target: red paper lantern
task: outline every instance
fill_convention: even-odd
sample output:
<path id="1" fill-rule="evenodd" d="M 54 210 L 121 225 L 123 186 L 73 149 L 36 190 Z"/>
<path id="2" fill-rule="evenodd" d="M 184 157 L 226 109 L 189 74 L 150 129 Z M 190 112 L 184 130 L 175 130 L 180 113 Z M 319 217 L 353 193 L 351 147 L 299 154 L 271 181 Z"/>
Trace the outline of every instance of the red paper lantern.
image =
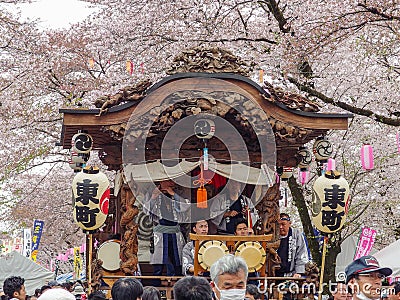
<path id="1" fill-rule="evenodd" d="M 364 170 L 372 170 L 374 167 L 374 160 L 373 149 L 371 145 L 367 144 L 361 147 L 361 158 L 362 166 Z"/>

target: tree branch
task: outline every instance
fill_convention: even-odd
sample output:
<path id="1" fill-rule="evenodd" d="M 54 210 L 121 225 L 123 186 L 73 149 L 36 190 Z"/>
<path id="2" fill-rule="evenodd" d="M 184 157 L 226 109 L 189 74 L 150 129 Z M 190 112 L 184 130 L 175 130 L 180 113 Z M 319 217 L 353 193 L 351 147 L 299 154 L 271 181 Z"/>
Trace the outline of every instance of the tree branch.
<path id="1" fill-rule="evenodd" d="M 400 126 L 400 118 L 393 118 L 387 117 L 383 115 L 375 113 L 374 111 L 350 105 L 344 102 L 340 101 L 336 101 L 332 98 L 327 96 L 320 92 L 312 88 L 311 87 L 300 82 L 296 79 L 292 77 L 288 77 L 288 81 L 296 85 L 298 89 L 307 93 L 312 96 L 316 97 L 325 103 L 330 104 L 348 111 L 357 115 L 368 117 L 372 119 L 377 122 L 385 124 L 392 126 Z"/>

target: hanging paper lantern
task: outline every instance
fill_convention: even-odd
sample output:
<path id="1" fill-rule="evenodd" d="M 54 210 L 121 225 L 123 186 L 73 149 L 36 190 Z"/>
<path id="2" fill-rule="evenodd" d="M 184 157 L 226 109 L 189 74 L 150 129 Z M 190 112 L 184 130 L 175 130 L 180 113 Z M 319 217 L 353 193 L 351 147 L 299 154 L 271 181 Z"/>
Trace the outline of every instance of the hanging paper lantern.
<path id="1" fill-rule="evenodd" d="M 336 164 L 335 159 L 331 158 L 329 158 L 327 163 L 327 167 L 326 170 L 329 171 L 335 171 L 336 169 Z"/>
<path id="2" fill-rule="evenodd" d="M 400 153 L 400 135 L 399 131 L 396 135 L 397 147 L 399 155 Z"/>
<path id="3" fill-rule="evenodd" d="M 91 150 L 93 146 L 93 141 L 92 136 L 86 133 L 76 133 L 72 138 L 71 144 L 72 146 L 72 151 L 73 151 L 79 154 L 82 153 L 89 153 Z"/>
<path id="4" fill-rule="evenodd" d="M 361 147 L 361 156 L 362 168 L 365 170 L 372 170 L 374 167 L 374 160 L 373 149 L 371 145 L 367 144 Z"/>
<path id="5" fill-rule="evenodd" d="M 197 189 L 197 207 L 200 208 L 207 208 L 207 189 L 202 186 Z"/>
<path id="6" fill-rule="evenodd" d="M 307 183 L 308 183 L 310 176 L 310 171 L 308 169 L 304 170 L 299 169 L 301 170 L 299 170 L 298 178 L 301 185 L 303 186 Z"/>
<path id="7" fill-rule="evenodd" d="M 312 218 L 314 224 L 319 231 L 326 233 L 332 233 L 338 231 L 343 225 L 345 221 L 347 212 L 346 209 L 349 196 L 349 185 L 346 179 L 342 177 L 338 171 L 326 171 L 324 175 L 318 177 L 313 186 L 312 209 Z"/>
<path id="8" fill-rule="evenodd" d="M 71 155 L 68 159 L 68 163 L 70 167 L 71 168 L 75 171 L 73 172 L 79 172 L 83 169 L 84 165 L 81 163 L 77 163 L 73 161 L 72 162 L 72 157 Z"/>
<path id="9" fill-rule="evenodd" d="M 312 155 L 310 151 L 305 147 L 300 147 L 297 153 L 298 157 L 301 159 L 298 165 L 301 171 L 306 171 L 311 164 L 312 162 Z"/>
<path id="10" fill-rule="evenodd" d="M 265 70 L 261 69 L 259 71 L 259 83 L 262 84 L 263 84 L 264 80 L 264 71 Z"/>
<path id="11" fill-rule="evenodd" d="M 132 75 L 134 70 L 134 63 L 133 65 L 132 61 L 128 60 L 126 63 L 126 69 L 129 74 Z"/>
<path id="12" fill-rule="evenodd" d="M 90 58 L 89 61 L 89 67 L 92 68 L 94 67 L 95 61 L 93 58 Z"/>
<path id="13" fill-rule="evenodd" d="M 326 137 L 321 137 L 317 138 L 313 146 L 313 152 L 315 157 L 317 161 L 324 162 L 326 162 L 328 158 L 332 155 L 333 151 L 333 147 L 332 145 Z"/>
<path id="14" fill-rule="evenodd" d="M 75 222 L 86 232 L 92 232 L 101 227 L 104 223 L 107 217 L 109 204 L 110 192 L 110 185 L 107 176 L 96 167 L 88 167 L 83 168 L 82 172 L 78 173 L 73 180 L 72 187 L 74 202 L 74 211 L 73 213 Z"/>
<path id="15" fill-rule="evenodd" d="M 278 175 L 280 176 L 281 180 L 286 181 L 291 177 L 293 176 L 293 167 L 278 167 L 277 170 Z"/>

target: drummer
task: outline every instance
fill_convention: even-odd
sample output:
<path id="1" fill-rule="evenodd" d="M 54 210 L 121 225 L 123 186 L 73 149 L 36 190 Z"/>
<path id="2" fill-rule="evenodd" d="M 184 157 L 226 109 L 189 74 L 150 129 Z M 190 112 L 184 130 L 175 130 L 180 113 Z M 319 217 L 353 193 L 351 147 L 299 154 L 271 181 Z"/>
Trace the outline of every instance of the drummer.
<path id="1" fill-rule="evenodd" d="M 226 192 L 218 195 L 211 204 L 210 213 L 211 221 L 217 226 L 219 234 L 234 234 L 235 228 L 235 221 L 240 218 L 245 218 L 249 220 L 251 224 L 255 224 L 258 218 L 257 212 L 251 199 L 241 194 L 242 190 L 242 185 L 240 182 L 230 179 L 226 186 Z"/>
<path id="2" fill-rule="evenodd" d="M 248 222 L 246 219 L 242 218 L 238 219 L 237 219 L 235 223 L 235 235 L 238 236 L 246 236 L 253 235 L 254 233 L 253 229 L 248 227 Z M 259 277 L 259 273 L 257 272 L 249 272 L 248 277 Z M 257 286 L 259 285 L 259 281 L 257 280 L 248 280 L 248 284 L 253 284 Z"/>
<path id="3" fill-rule="evenodd" d="M 185 276 L 189 276 L 194 274 L 194 241 L 189 241 L 184 247 L 182 253 L 182 271 Z M 192 233 L 193 233 L 201 235 L 207 235 L 208 233 L 208 222 L 205 220 L 200 220 L 195 223 L 192 224 L 192 229 L 191 227 Z M 201 275 L 208 276 L 208 271 L 207 274 L 204 274 L 200 273 L 197 275 Z"/>
<path id="4" fill-rule="evenodd" d="M 177 276 L 182 275 L 182 251 L 185 241 L 182 233 L 179 224 L 185 222 L 190 205 L 190 201 L 181 197 L 175 193 L 175 182 L 171 180 L 162 181 L 152 192 L 151 195 L 146 197 L 143 207 L 144 212 L 149 214 L 154 226 L 153 229 L 153 246 L 151 250 L 150 262 L 153 266 L 153 276 L 161 276 L 165 265 L 167 269 L 167 276 Z M 161 281 L 155 280 L 153 285 L 159 286 Z"/>

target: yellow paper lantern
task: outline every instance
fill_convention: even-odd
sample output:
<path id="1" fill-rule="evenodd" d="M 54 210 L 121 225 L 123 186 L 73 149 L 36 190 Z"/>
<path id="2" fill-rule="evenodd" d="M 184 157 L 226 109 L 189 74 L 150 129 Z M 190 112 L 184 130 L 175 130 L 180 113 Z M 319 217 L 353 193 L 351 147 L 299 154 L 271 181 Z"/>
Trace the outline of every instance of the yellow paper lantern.
<path id="1" fill-rule="evenodd" d="M 313 223 L 319 231 L 326 233 L 332 233 L 338 231 L 344 224 L 347 213 L 347 207 L 349 196 L 349 185 L 346 179 L 342 177 L 338 171 L 326 171 L 326 173 L 318 178 L 313 185 L 312 214 Z"/>

